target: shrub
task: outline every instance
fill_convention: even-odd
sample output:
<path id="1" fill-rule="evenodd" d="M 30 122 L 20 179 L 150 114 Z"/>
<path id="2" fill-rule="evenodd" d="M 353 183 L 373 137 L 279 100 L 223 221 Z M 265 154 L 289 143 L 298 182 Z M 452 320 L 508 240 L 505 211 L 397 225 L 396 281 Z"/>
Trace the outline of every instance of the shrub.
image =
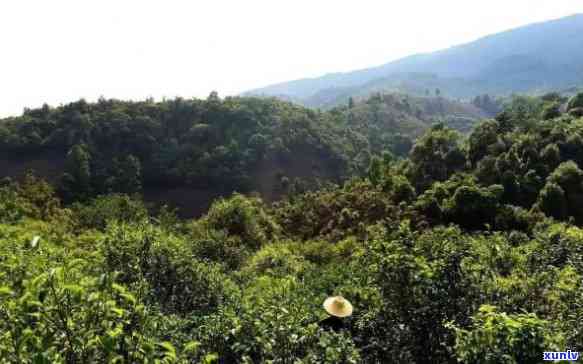
<path id="1" fill-rule="evenodd" d="M 249 260 L 244 270 L 249 274 L 263 275 L 284 276 L 288 275 L 297 276 L 301 274 L 305 270 L 308 263 L 304 259 L 303 257 L 296 255 L 286 246 L 282 244 L 272 244 L 264 247 L 253 255 Z"/>
<path id="2" fill-rule="evenodd" d="M 373 224 L 380 220 L 397 215 L 397 209 L 391 201 L 390 195 L 382 191 L 367 180 L 359 180 L 355 179 L 347 182 L 342 186 L 332 186 L 316 192 L 308 192 L 296 197 L 292 200 L 283 201 L 276 204 L 273 213 L 277 220 L 285 231 L 293 232 L 296 237 L 302 240 L 322 238 L 332 241 L 337 241 L 350 236 L 364 236 L 366 225 Z"/>
<path id="3" fill-rule="evenodd" d="M 215 230 L 223 230 L 230 236 L 235 236 L 240 238 L 241 244 L 251 249 L 257 249 L 275 237 L 279 231 L 279 227 L 267 213 L 262 206 L 262 201 L 257 198 L 251 198 L 238 194 L 234 194 L 230 199 L 220 199 L 214 202 L 206 216 L 203 219 L 203 223 Z"/>
<path id="4" fill-rule="evenodd" d="M 552 102 L 552 103 L 544 107 L 544 108 L 541 115 L 543 120 L 550 120 L 558 117 L 561 115 L 560 108 L 560 103 L 556 102 Z"/>
<path id="5" fill-rule="evenodd" d="M 371 243 L 371 252 L 363 256 L 362 264 L 368 264 L 371 268 L 371 274 L 380 291 L 383 304 L 377 315 L 376 321 L 380 331 L 384 336 L 375 339 L 393 343 L 398 349 L 396 354 L 402 359 L 426 357 L 437 362 L 447 362 L 450 356 L 448 352 L 454 338 L 442 322 L 449 320 L 465 320 L 472 310 L 471 299 L 475 293 L 468 278 L 464 273 L 462 260 L 469 253 L 469 245 L 459 230 L 454 228 L 440 229 L 421 234 L 411 231 L 409 225 L 405 222 L 395 229 L 375 238 Z M 391 329 L 381 329 L 386 325 L 391 325 Z"/>
<path id="6" fill-rule="evenodd" d="M 142 201 L 131 197 L 127 195 L 116 194 L 97 197 L 86 204 L 77 203 L 73 204 L 71 208 L 76 216 L 80 226 L 84 228 L 105 229 L 109 222 L 123 222 L 125 223 L 138 222 L 148 218 L 148 212 Z"/>
<path id="7" fill-rule="evenodd" d="M 445 215 L 447 219 L 460 225 L 467 228 L 474 229 L 484 228 L 486 224 L 493 225 L 496 214 L 499 199 L 503 190 L 502 186 L 494 186 L 488 189 L 481 188 L 476 186 L 460 186 L 455 192 L 452 197 L 445 201 L 443 208 Z"/>
<path id="8" fill-rule="evenodd" d="M 71 260 L 64 266 L 56 268 L 47 273 L 28 277 L 20 287 L 0 286 L 0 357 L 7 362 L 33 362 L 38 363 L 61 362 L 142 362 L 157 358 L 161 360 L 177 359 L 171 344 L 159 344 L 153 338 L 148 336 L 146 309 L 142 303 L 124 287 L 114 282 L 111 275 L 93 277 L 84 275 L 77 266 L 84 263 L 78 260 Z"/>
<path id="9" fill-rule="evenodd" d="M 194 223 L 192 232 L 188 235 L 192 242 L 192 252 L 195 257 L 199 259 L 208 261 L 223 265 L 227 270 L 238 270 L 248 258 L 252 254 L 252 250 L 248 248 L 244 245 L 239 237 L 234 236 L 230 236 L 223 230 L 218 231 L 213 229 L 201 228 L 200 224 Z"/>
<path id="10" fill-rule="evenodd" d="M 523 314 L 509 315 L 505 313 L 498 312 L 495 307 L 486 305 L 481 307 L 477 314 L 472 317 L 473 323 L 469 329 L 463 329 L 453 326 L 456 336 L 455 351 L 459 361 L 464 363 L 491 364 L 498 363 L 517 364 L 540 363 L 543 352 L 564 350 L 564 344 L 563 337 L 553 331 L 550 323 L 537 317 L 536 315 L 527 313 Z"/>
<path id="11" fill-rule="evenodd" d="M 37 219 L 49 219 L 62 213 L 60 206 L 60 202 L 56 196 L 54 189 L 45 181 L 28 172 L 21 183 L 8 182 L 0 187 L 0 221 L 9 222 L 13 223 L 25 217 Z"/>
<path id="12" fill-rule="evenodd" d="M 258 363 L 268 362 L 277 363 L 291 362 L 304 363 L 358 363 L 360 358 L 358 351 L 347 333 L 337 334 L 324 332 L 314 323 L 319 319 L 315 314 L 321 311 L 321 297 L 316 297 L 300 282 L 290 277 L 280 278 L 263 276 L 250 284 L 242 302 L 236 307 L 228 307 L 212 316 L 200 328 L 197 337 L 209 351 L 218 353 L 219 357 L 225 362 Z"/>
<path id="13" fill-rule="evenodd" d="M 219 307 L 229 295 L 236 295 L 233 285 L 216 264 L 205 263 L 195 258 L 189 248 L 184 241 L 149 224 L 133 225 L 113 224 L 107 228 L 106 234 L 101 245 L 107 271 L 120 273 L 119 277 L 121 282 L 137 289 L 145 282 L 148 287 L 147 295 L 150 301 L 159 304 L 162 311 L 183 314 L 193 313 L 199 315 L 211 312 Z"/>
<path id="14" fill-rule="evenodd" d="M 545 186 L 540 192 L 539 199 L 537 205 L 542 212 L 556 219 L 561 220 L 565 219 L 568 215 L 568 211 L 567 202 L 564 190 L 560 186 L 555 183 L 549 182 Z"/>
<path id="15" fill-rule="evenodd" d="M 572 97 L 569 101 L 567 106 L 569 111 L 579 108 L 583 108 L 583 93 L 578 93 L 578 94 Z"/>

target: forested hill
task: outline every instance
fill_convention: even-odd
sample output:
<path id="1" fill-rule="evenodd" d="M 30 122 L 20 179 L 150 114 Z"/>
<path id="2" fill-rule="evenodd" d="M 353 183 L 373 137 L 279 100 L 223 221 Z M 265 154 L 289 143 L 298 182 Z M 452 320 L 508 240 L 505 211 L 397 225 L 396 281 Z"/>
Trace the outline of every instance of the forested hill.
<path id="1" fill-rule="evenodd" d="M 0 182 L 0 363 L 122 363 L 215 364 L 248 363 L 529 364 L 540 363 L 544 352 L 580 352 L 583 341 L 583 93 L 565 103 L 558 94 L 548 94 L 542 98 L 516 97 L 496 118 L 479 123 L 467 137 L 441 124 L 432 125 L 416 141 L 406 159 L 395 159 L 388 153 L 371 158 L 364 174 L 337 185 L 327 185 L 312 191 L 295 191 L 276 203 L 237 193 L 218 200 L 198 219 L 180 219 L 167 208 L 150 215 L 139 198 L 114 193 L 64 206 L 50 185 L 30 175 L 20 182 Z M 286 155 L 314 149 L 342 168 L 345 162 L 334 157 L 339 150 L 375 149 L 358 130 L 367 126 L 359 122 L 355 132 L 348 126 L 338 134 L 335 114 L 322 114 L 279 102 L 250 99 L 207 100 L 158 103 L 78 103 L 57 109 L 32 110 L 16 120 L 7 121 L 2 133 L 12 152 L 39 159 L 45 148 L 70 152 L 63 181 L 67 198 L 85 198 L 103 184 L 118 189 L 135 188 L 141 165 L 146 176 L 150 159 L 138 159 L 158 152 L 165 137 L 177 140 L 175 146 L 187 158 L 219 134 L 212 124 L 223 122 L 220 137 L 230 144 L 213 147 L 228 150 L 261 130 L 264 136 L 280 137 Z M 329 316 L 321 305 L 329 297 L 339 295 L 352 304 L 351 313 L 336 330 L 324 324 Z M 100 171 L 100 166 L 118 167 L 109 176 Z M 207 139 L 186 142 L 203 130 Z M 225 115 L 235 119 L 239 128 L 229 127 Z M 228 166 L 242 159 L 221 159 Z M 253 149 L 242 142 L 237 150 Z M 368 108 L 356 103 L 347 109 Z M 295 145 L 296 138 L 311 144 Z M 202 128 L 192 120 L 205 120 Z"/>
<path id="2" fill-rule="evenodd" d="M 305 105 L 322 107 L 331 101 L 341 102 L 349 96 L 365 96 L 380 90 L 405 92 L 420 95 L 439 88 L 443 94 L 451 97 L 472 98 L 480 94 L 507 95 L 516 92 L 541 92 L 583 85 L 583 69 L 580 60 L 583 56 L 583 13 L 560 19 L 530 25 L 485 37 L 470 43 L 431 53 L 414 55 L 376 67 L 351 72 L 329 74 L 318 78 L 304 79 L 281 83 L 250 91 L 245 94 L 285 97 Z"/>
<path id="3" fill-rule="evenodd" d="M 95 103 L 80 101 L 54 108 L 47 106 L 26 110 L 22 116 L 0 120 L 0 176 L 21 177 L 29 169 L 55 183 L 65 202 L 82 201 L 107 192 L 133 193 L 142 192 L 148 200 L 179 206 L 187 216 L 206 211 L 213 198 L 236 191 L 245 192 L 257 191 L 269 201 L 293 190 L 304 190 L 325 181 L 338 182 L 352 175 L 362 174 L 367 168 L 371 156 L 386 151 L 399 156 L 406 156 L 414 139 L 434 122 L 441 120 L 467 132 L 477 120 L 489 114 L 473 105 L 460 104 L 440 98 L 413 98 L 403 95 L 377 95 L 367 100 L 356 101 L 328 112 L 315 111 L 274 99 L 244 98 L 220 98 L 214 93 L 206 99 L 130 102 L 102 99 Z"/>

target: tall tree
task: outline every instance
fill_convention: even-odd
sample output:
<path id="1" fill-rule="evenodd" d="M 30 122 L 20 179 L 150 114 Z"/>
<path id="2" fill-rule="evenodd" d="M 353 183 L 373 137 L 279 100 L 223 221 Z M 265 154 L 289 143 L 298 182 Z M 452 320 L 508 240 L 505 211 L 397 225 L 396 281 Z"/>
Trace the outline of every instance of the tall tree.
<path id="1" fill-rule="evenodd" d="M 115 183 L 115 191 L 123 193 L 132 194 L 140 191 L 142 186 L 141 164 L 139 159 L 132 155 L 118 159 Z"/>
<path id="2" fill-rule="evenodd" d="M 65 166 L 65 171 L 61 178 L 61 184 L 60 188 L 66 202 L 68 202 L 88 199 L 91 192 L 91 155 L 86 145 L 82 144 L 77 144 L 71 148 L 67 155 Z"/>

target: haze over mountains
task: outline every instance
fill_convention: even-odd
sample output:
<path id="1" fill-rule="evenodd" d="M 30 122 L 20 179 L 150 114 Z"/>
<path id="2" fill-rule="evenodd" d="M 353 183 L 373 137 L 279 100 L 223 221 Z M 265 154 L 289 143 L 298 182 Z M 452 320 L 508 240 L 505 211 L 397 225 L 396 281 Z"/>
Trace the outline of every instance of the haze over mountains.
<path id="1" fill-rule="evenodd" d="M 583 85 L 583 13 L 559 19 L 530 25 L 488 36 L 470 43 L 431 53 L 414 55 L 376 67 L 344 73 L 331 73 L 318 78 L 304 79 L 281 83 L 249 91 L 245 95 L 275 96 L 315 107 L 328 107 L 344 102 L 351 96 L 363 97 L 378 91 L 397 91 L 420 95 L 440 89 L 442 95 L 457 98 L 470 98 L 481 94 L 506 95 L 517 92 L 537 93 L 552 90 L 561 90 Z"/>

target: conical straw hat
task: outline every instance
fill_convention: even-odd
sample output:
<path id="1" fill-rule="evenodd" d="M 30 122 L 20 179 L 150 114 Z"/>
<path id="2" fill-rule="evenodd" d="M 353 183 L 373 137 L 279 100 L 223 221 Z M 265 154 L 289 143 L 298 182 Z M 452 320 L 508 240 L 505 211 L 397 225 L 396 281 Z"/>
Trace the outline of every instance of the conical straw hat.
<path id="1" fill-rule="evenodd" d="M 330 297 L 325 300 L 323 304 L 324 309 L 332 316 L 341 317 L 347 317 L 351 315 L 353 311 L 353 307 L 351 303 L 347 300 L 341 296 L 336 296 L 334 297 Z"/>

